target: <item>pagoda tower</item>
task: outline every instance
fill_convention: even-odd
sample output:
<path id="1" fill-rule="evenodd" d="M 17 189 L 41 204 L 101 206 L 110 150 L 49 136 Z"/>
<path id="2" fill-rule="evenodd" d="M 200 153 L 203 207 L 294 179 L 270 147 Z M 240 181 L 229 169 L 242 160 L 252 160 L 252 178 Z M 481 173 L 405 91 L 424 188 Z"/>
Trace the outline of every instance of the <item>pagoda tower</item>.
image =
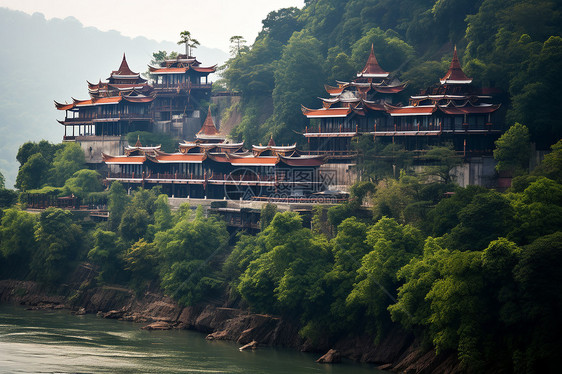
<path id="1" fill-rule="evenodd" d="M 493 121 L 493 113 L 500 109 L 500 104 L 491 103 L 492 96 L 483 93 L 482 89 L 472 85 L 473 79 L 468 77 L 462 69 L 455 47 L 449 68 L 445 75 L 436 84 L 421 91 L 419 95 L 410 96 L 408 106 L 396 106 L 385 104 L 386 109 L 396 126 L 396 130 L 407 131 L 418 131 L 415 148 L 410 144 L 406 144 L 407 149 L 421 149 L 434 145 L 441 145 L 445 143 L 452 143 L 456 151 L 466 157 L 472 155 L 491 155 L 494 148 L 494 142 L 499 136 L 501 132 L 501 127 Z"/>
<path id="2" fill-rule="evenodd" d="M 380 66 L 374 52 L 374 46 L 371 44 L 371 50 L 365 65 L 351 82 L 337 81 L 337 86 L 324 85 L 331 98 L 320 98 L 323 107 L 319 109 L 310 109 L 303 106 L 302 111 L 306 117 L 318 122 L 306 130 L 305 134 L 312 150 L 324 152 L 332 159 L 349 159 L 353 157 L 350 151 L 352 138 L 358 135 L 372 131 L 375 125 L 384 123 L 387 117 L 385 104 L 392 104 L 397 94 L 405 90 L 406 84 L 393 77 Z"/>

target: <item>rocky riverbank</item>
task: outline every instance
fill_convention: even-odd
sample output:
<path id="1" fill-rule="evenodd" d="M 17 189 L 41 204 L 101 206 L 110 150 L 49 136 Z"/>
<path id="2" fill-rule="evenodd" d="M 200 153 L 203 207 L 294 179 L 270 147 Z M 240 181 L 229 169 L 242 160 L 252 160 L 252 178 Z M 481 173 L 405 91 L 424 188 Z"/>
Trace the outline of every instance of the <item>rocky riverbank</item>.
<path id="1" fill-rule="evenodd" d="M 279 346 L 322 354 L 328 352 L 319 362 L 336 362 L 342 357 L 378 365 L 381 369 L 405 373 L 456 373 L 461 372 L 456 359 L 453 355 L 436 356 L 434 351 L 423 351 L 412 336 L 397 328 L 392 331 L 378 344 L 374 344 L 372 337 L 364 336 L 343 339 L 332 344 L 312 344 L 299 336 L 298 327 L 276 316 L 250 313 L 244 310 L 210 305 L 182 308 L 173 300 L 160 294 L 148 292 L 141 296 L 137 296 L 130 290 L 124 288 L 107 286 L 90 288 L 66 286 L 56 292 L 47 292 L 35 282 L 10 280 L 0 280 L 0 302 L 20 304 L 32 309 L 68 309 L 77 314 L 94 313 L 104 318 L 113 318 L 145 324 L 143 328 L 153 330 L 165 330 L 174 328 L 195 330 L 207 334 L 208 340 L 231 340 L 249 348 L 255 348 L 261 346 Z M 79 271 L 86 272 L 88 268 L 84 268 Z"/>

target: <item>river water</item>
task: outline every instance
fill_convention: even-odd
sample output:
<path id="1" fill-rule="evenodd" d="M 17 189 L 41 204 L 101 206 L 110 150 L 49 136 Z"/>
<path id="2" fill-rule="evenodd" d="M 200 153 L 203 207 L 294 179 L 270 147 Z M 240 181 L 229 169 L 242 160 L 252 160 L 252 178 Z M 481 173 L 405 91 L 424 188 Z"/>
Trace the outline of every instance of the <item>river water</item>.
<path id="1" fill-rule="evenodd" d="M 318 355 L 301 353 L 289 350 L 269 348 L 240 352 L 237 343 L 205 340 L 203 334 L 186 330 L 152 331 L 140 330 L 141 324 L 98 318 L 92 315 L 74 316 L 67 311 L 27 311 L 20 307 L 0 305 L 0 373 L 207 373 L 250 374 L 259 373 L 286 374 L 317 373 L 336 374 L 359 373 L 384 373 L 369 365 L 362 365 L 348 362 L 336 365 L 322 365 L 314 362 Z"/>

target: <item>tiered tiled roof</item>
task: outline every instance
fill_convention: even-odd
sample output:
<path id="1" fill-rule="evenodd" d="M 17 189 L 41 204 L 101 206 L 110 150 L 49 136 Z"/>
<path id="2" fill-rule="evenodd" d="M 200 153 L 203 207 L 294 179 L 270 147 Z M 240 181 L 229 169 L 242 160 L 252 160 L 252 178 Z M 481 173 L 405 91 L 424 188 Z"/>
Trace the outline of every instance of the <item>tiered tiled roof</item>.
<path id="1" fill-rule="evenodd" d="M 472 82 L 472 78 L 468 78 L 463 71 L 461 67 L 459 59 L 458 59 L 456 46 L 455 46 L 452 60 L 449 69 L 443 78 L 440 79 L 441 84 L 469 84 Z"/>
<path id="2" fill-rule="evenodd" d="M 467 77 L 462 70 L 455 46 L 451 64 L 445 76 L 440 80 L 441 84 L 429 88 L 420 95 L 412 96 L 408 106 L 396 106 L 381 100 L 367 100 L 367 92 L 372 91 L 383 94 L 394 94 L 400 92 L 405 88 L 405 84 L 393 82 L 387 79 L 388 73 L 381 69 L 376 59 L 372 46 L 370 56 L 364 69 L 357 74 L 358 78 L 352 82 L 339 82 L 337 87 L 325 85 L 325 89 L 332 96 L 328 98 L 321 98 L 324 106 L 320 109 L 310 109 L 302 106 L 302 113 L 309 118 L 340 118 L 352 115 L 365 115 L 369 111 L 382 111 L 387 113 L 391 116 L 429 116 L 437 111 L 452 115 L 477 114 L 488 114 L 497 110 L 500 106 L 480 102 L 493 97 L 479 93 L 482 91 L 471 86 L 472 79 Z M 374 82 L 373 78 L 382 78 L 378 82 Z M 353 134 L 347 131 L 347 135 Z"/>
<path id="3" fill-rule="evenodd" d="M 153 66 L 149 65 L 148 67 L 151 74 L 159 75 L 170 74 L 184 74 L 191 70 L 204 74 L 214 73 L 216 71 L 217 65 L 212 66 L 208 67 L 204 67 L 200 66 L 200 62 L 195 58 L 184 55 L 178 55 L 177 59 L 172 59 L 161 62 L 159 66 Z"/>
<path id="4" fill-rule="evenodd" d="M 354 113 L 364 115 L 366 110 L 384 110 L 383 104 L 388 100 L 389 95 L 397 94 L 405 89 L 406 84 L 401 82 L 394 78 L 390 78 L 390 74 L 382 69 L 379 64 L 374 53 L 374 46 L 371 44 L 371 50 L 365 66 L 361 71 L 357 73 L 357 78 L 350 82 L 337 81 L 337 87 L 333 86 L 325 85 L 325 89 L 331 98 L 320 98 L 324 106 L 320 109 L 310 109 L 303 106 L 302 109 L 303 114 L 309 118 L 315 118 L 346 117 Z"/>
<path id="5" fill-rule="evenodd" d="M 154 96 L 146 96 L 141 94 L 127 95 L 123 95 L 119 94 L 118 96 L 93 98 L 86 100 L 78 100 L 73 98 L 73 103 L 70 104 L 66 103 L 59 103 L 55 101 L 56 109 L 61 110 L 70 110 L 76 108 L 90 106 L 109 105 L 113 105 L 118 104 L 123 101 L 131 103 L 149 103 L 154 100 Z"/>
<path id="6" fill-rule="evenodd" d="M 375 56 L 374 51 L 374 47 L 375 46 L 371 45 L 371 51 L 366 64 L 364 68 L 361 72 L 357 73 L 357 77 L 372 78 L 385 78 L 389 76 L 389 73 L 383 70 L 380 66 Z"/>
<path id="7" fill-rule="evenodd" d="M 207 116 L 200 130 L 196 133 L 196 138 L 203 140 L 220 139 L 224 140 L 226 137 L 220 134 L 216 127 L 212 117 L 211 109 L 209 105 Z"/>

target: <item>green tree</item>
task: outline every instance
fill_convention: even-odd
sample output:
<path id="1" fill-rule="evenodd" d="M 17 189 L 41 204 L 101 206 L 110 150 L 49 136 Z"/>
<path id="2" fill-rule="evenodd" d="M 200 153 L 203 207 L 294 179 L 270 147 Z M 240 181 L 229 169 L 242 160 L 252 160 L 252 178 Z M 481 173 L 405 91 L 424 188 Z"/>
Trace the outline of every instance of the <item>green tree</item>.
<path id="1" fill-rule="evenodd" d="M 232 251 L 225 260 L 223 267 L 223 271 L 229 283 L 229 292 L 233 298 L 237 297 L 239 294 L 237 290 L 241 274 L 245 272 L 251 262 L 257 259 L 265 251 L 264 238 L 263 236 L 241 235 L 237 241 Z"/>
<path id="2" fill-rule="evenodd" d="M 228 234 L 225 223 L 217 220 L 213 217 L 207 218 L 197 216 L 192 222 L 182 218 L 172 229 L 157 233 L 154 242 L 162 262 L 160 275 L 162 286 L 166 293 L 183 305 L 193 305 L 201 301 L 204 297 L 208 297 L 216 293 L 222 283 L 215 273 L 218 268 L 217 260 L 224 252 L 228 243 Z"/>
<path id="3" fill-rule="evenodd" d="M 483 359 L 483 350 L 488 342 L 485 338 L 486 333 L 483 327 L 489 324 L 491 316 L 487 301 L 488 291 L 483 277 L 481 252 L 466 252 L 454 251 L 446 256 L 441 269 L 441 277 L 434 282 L 431 289 L 425 297 L 430 306 L 431 314 L 428 319 L 431 324 L 431 334 L 436 351 L 440 353 L 452 349 L 456 350 L 462 363 L 470 367 L 482 369 Z"/>
<path id="4" fill-rule="evenodd" d="M 262 20 L 263 27 L 260 35 L 266 34 L 270 38 L 284 44 L 288 41 L 295 31 L 299 31 L 302 26 L 300 19 L 301 10 L 295 7 L 289 7 L 270 12 L 264 20 Z"/>
<path id="5" fill-rule="evenodd" d="M 423 197 L 421 193 L 423 187 L 418 178 L 407 175 L 402 171 L 398 180 L 389 178 L 378 183 L 376 192 L 374 194 L 371 202 L 373 207 L 373 218 L 378 219 L 384 216 L 395 219 L 401 223 L 414 223 L 424 218 L 425 212 L 425 206 L 431 203 L 423 201 Z"/>
<path id="6" fill-rule="evenodd" d="M 373 226 L 369 229 L 366 241 L 371 251 L 362 258 L 361 266 L 357 271 L 357 278 L 352 290 L 349 294 L 346 302 L 350 307 L 363 308 L 368 319 L 367 328 L 372 332 L 376 334 L 379 339 L 383 336 L 390 321 L 387 311 L 388 306 L 395 302 L 396 291 L 400 284 L 397 275 L 398 270 L 413 258 L 421 253 L 423 246 L 423 239 L 420 231 L 409 225 L 399 225 L 394 219 L 382 218 Z"/>
<path id="7" fill-rule="evenodd" d="M 71 178 L 67 179 L 64 185 L 64 189 L 77 196 L 82 198 L 86 198 L 91 192 L 98 192 L 103 190 L 103 186 L 101 182 L 102 177 L 97 171 L 85 169 L 81 169 L 74 173 Z"/>
<path id="8" fill-rule="evenodd" d="M 1 261 L 0 270 L 4 279 L 15 277 L 21 277 L 27 275 L 31 256 L 36 247 L 34 232 L 34 226 L 36 222 L 34 215 L 15 209 L 6 209 L 1 219 L 0 230 L 0 257 Z"/>
<path id="9" fill-rule="evenodd" d="M 111 185 L 109 192 L 109 196 L 108 207 L 110 214 L 109 219 L 109 223 L 110 227 L 113 231 L 117 231 L 118 227 L 121 222 L 123 214 L 129 201 L 129 198 L 126 191 L 123 186 L 120 182 L 114 181 Z"/>
<path id="10" fill-rule="evenodd" d="M 562 306 L 562 273 L 560 269 L 562 265 L 562 231 L 539 238 L 522 250 L 519 261 L 514 270 L 514 275 L 521 293 L 520 310 L 522 315 L 518 325 L 520 337 L 518 351 L 514 351 L 514 358 L 518 358 L 515 353 L 519 353 L 519 369 L 530 371 L 534 369 L 539 369 L 545 372 L 556 371 L 557 362 L 556 357 L 562 346 L 558 334 L 562 327 L 559 317 L 559 311 Z"/>
<path id="11" fill-rule="evenodd" d="M 131 273 L 131 284 L 134 289 L 138 291 L 145 289 L 146 284 L 158 279 L 158 268 L 159 258 L 158 251 L 154 244 L 146 241 L 142 238 L 136 242 L 128 249 L 123 253 L 124 269 Z"/>
<path id="12" fill-rule="evenodd" d="M 490 242 L 500 237 L 505 237 L 513 227 L 513 218 L 514 212 L 512 207 L 506 197 L 494 191 L 475 195 L 470 204 L 461 209 L 458 214 L 459 224 L 451 230 L 449 247 L 462 250 L 482 250 L 487 247 Z"/>
<path id="13" fill-rule="evenodd" d="M 158 52 L 154 52 L 152 53 L 152 57 L 151 64 L 154 65 L 158 64 L 164 61 L 169 59 L 173 59 L 177 58 L 177 52 L 171 51 L 173 52 L 168 53 L 167 51 L 159 50 Z"/>
<path id="14" fill-rule="evenodd" d="M 513 105 L 507 116 L 509 121 L 524 123 L 529 127 L 531 140 L 537 143 L 538 147 L 543 149 L 562 137 L 558 124 L 558 119 L 562 114 L 558 99 L 562 93 L 560 85 L 556 83 L 558 78 L 562 73 L 562 69 L 558 63 L 562 57 L 562 36 L 552 36 L 542 44 L 542 48 L 537 55 L 530 56 L 527 70 L 522 70 L 516 82 L 512 83 L 511 92 L 513 96 L 512 101 Z"/>
<path id="15" fill-rule="evenodd" d="M 529 185 L 522 193 L 510 195 L 511 205 L 514 211 L 514 219 L 515 223 L 508 237 L 521 245 L 525 245 L 530 243 L 542 236 L 552 234 L 557 231 L 562 227 L 562 185 L 544 177 L 540 177 Z"/>
<path id="16" fill-rule="evenodd" d="M 544 158 L 537 168 L 533 171 L 533 175 L 544 176 L 559 183 L 562 183 L 562 140 L 559 140 L 558 142 L 551 146 L 551 153 L 546 154 Z"/>
<path id="17" fill-rule="evenodd" d="M 136 242 L 146 234 L 151 217 L 147 211 L 141 208 L 139 208 L 131 204 L 124 211 L 119 227 L 119 233 L 125 242 L 130 243 Z"/>
<path id="18" fill-rule="evenodd" d="M 527 170 L 529 165 L 530 151 L 530 146 L 529 131 L 527 127 L 518 123 L 516 123 L 508 129 L 499 139 L 495 141 L 496 148 L 494 151 L 494 157 L 497 161 L 496 168 L 497 171 L 510 171 L 514 175 L 520 174 Z"/>
<path id="19" fill-rule="evenodd" d="M 369 30 L 359 39 L 353 44 L 351 56 L 352 61 L 357 71 L 361 70 L 368 58 L 372 45 L 376 47 L 376 54 L 378 62 L 388 71 L 393 71 L 399 69 L 402 65 L 407 63 L 414 55 L 414 48 L 400 38 L 400 36 L 391 30 L 384 31 L 377 27 Z"/>
<path id="20" fill-rule="evenodd" d="M 274 204 L 268 203 L 263 205 L 262 206 L 262 207 L 260 215 L 260 227 L 261 231 L 264 231 L 269 225 L 277 212 L 277 206 Z"/>
<path id="21" fill-rule="evenodd" d="M 47 177 L 47 173 L 48 163 L 41 153 L 36 153 L 31 156 L 19 170 L 16 179 L 16 187 L 23 191 L 40 188 L 46 181 Z"/>
<path id="22" fill-rule="evenodd" d="M 356 202 L 359 206 L 363 205 L 365 199 L 373 195 L 376 191 L 376 185 L 369 181 L 360 181 L 353 184 L 350 188 L 350 199 Z"/>
<path id="23" fill-rule="evenodd" d="M 488 189 L 478 186 L 468 186 L 465 188 L 455 187 L 454 194 L 450 197 L 440 201 L 427 213 L 427 229 L 430 234 L 436 237 L 441 236 L 449 232 L 460 223 L 459 216 L 459 212 L 465 207 L 471 203 L 474 196 L 482 193 L 486 193 Z"/>
<path id="24" fill-rule="evenodd" d="M 33 154 L 39 153 L 43 156 L 48 163 L 52 162 L 54 157 L 57 150 L 64 148 L 64 143 L 57 144 L 53 144 L 45 140 L 41 140 L 41 141 L 37 143 L 33 142 L 27 142 L 20 146 L 16 158 L 19 163 L 21 168 L 29 159 Z"/>
<path id="25" fill-rule="evenodd" d="M 65 143 L 64 147 L 56 151 L 52 164 L 52 166 L 49 171 L 49 183 L 54 186 L 59 187 L 63 186 L 65 184 L 66 180 L 73 176 L 74 173 L 81 169 L 85 168 L 85 159 L 84 152 L 78 143 Z"/>
<path id="26" fill-rule="evenodd" d="M 436 177 L 443 183 L 447 184 L 452 182 L 452 178 L 451 171 L 462 164 L 462 159 L 457 156 L 452 144 L 444 146 L 434 146 L 424 155 L 424 159 L 428 161 L 430 164 L 424 167 L 424 174 L 431 177 Z"/>
<path id="27" fill-rule="evenodd" d="M 41 213 L 39 217 L 39 221 L 35 231 L 35 237 L 37 245 L 31 264 L 31 272 L 34 278 L 42 282 L 53 284 L 59 282 L 67 275 L 72 267 L 72 261 L 78 258 L 82 251 L 83 239 L 83 233 L 80 227 L 74 223 L 72 213 L 56 208 L 48 208 Z"/>
<path id="28" fill-rule="evenodd" d="M 152 241 L 156 233 L 161 231 L 165 231 L 173 227 L 174 223 L 174 218 L 171 211 L 169 204 L 167 195 L 161 193 L 158 197 L 154 203 L 154 215 L 153 213 L 154 222 L 153 224 L 149 224 L 145 238 L 148 241 Z"/>
<path id="29" fill-rule="evenodd" d="M 109 283 L 115 282 L 123 279 L 123 272 L 124 264 L 121 258 L 123 250 L 122 244 L 115 233 L 111 231 L 105 231 L 101 229 L 97 229 L 93 235 L 93 248 L 89 251 L 87 256 L 90 261 L 99 267 L 100 270 L 98 278 L 104 282 Z"/>
<path id="30" fill-rule="evenodd" d="M 433 285 L 441 276 L 441 266 L 445 261 L 450 252 L 440 246 L 439 240 L 429 237 L 425 241 L 423 252 L 423 256 L 413 258 L 397 272 L 397 279 L 403 283 L 398 289 L 397 300 L 395 304 L 389 306 L 389 310 L 393 321 L 398 322 L 407 329 L 415 329 L 421 327 L 426 327 L 430 325 L 431 310 L 430 305 L 427 301 L 426 298 Z M 427 331 L 424 331 L 426 335 L 424 338 L 431 339 Z"/>
<path id="31" fill-rule="evenodd" d="M 164 194 L 160 194 L 157 198 L 154 204 L 155 207 L 154 212 L 154 224 L 157 231 L 164 231 L 172 228 L 173 224 L 173 219 L 172 214 L 169 203 L 168 196 Z"/>
<path id="32" fill-rule="evenodd" d="M 248 47 L 245 45 L 246 41 L 243 36 L 237 35 L 230 37 L 230 44 L 231 42 L 230 51 L 231 56 L 236 56 L 240 55 L 240 54 L 248 51 Z"/>
<path id="33" fill-rule="evenodd" d="M 146 211 L 152 218 L 156 207 L 155 203 L 158 197 L 161 193 L 161 189 L 155 187 L 148 190 L 147 189 L 139 188 L 134 192 L 131 204 L 134 208 Z"/>
<path id="34" fill-rule="evenodd" d="M 319 41 L 305 32 L 295 32 L 291 37 L 283 50 L 281 58 L 283 63 L 278 65 L 275 71 L 275 87 L 273 91 L 274 115 L 269 121 L 275 138 L 285 142 L 295 139 L 293 131 L 302 131 L 306 123 L 305 118 L 299 110 L 301 104 L 310 106 L 315 93 L 320 93 L 318 82 L 322 82 L 324 75 L 322 61 L 322 54 Z"/>
<path id="35" fill-rule="evenodd" d="M 0 189 L 0 208 L 8 208 L 12 206 L 17 202 L 18 198 L 18 193 L 15 191 L 7 189 Z"/>
<path id="36" fill-rule="evenodd" d="M 336 46 L 329 49 L 324 69 L 328 75 L 327 82 L 334 82 L 339 80 L 350 79 L 356 71 L 355 66 L 351 62 L 350 57 L 345 53 L 341 51 L 339 47 Z"/>
<path id="37" fill-rule="evenodd" d="M 277 213 L 267 229 L 259 234 L 260 238 L 258 243 L 262 243 L 261 255 L 250 263 L 241 278 L 237 289 L 253 310 L 263 312 L 283 312 L 290 316 L 308 319 L 317 312 L 324 294 L 322 285 L 324 275 L 328 269 L 328 254 L 326 241 L 312 235 L 309 229 L 302 228 L 302 219 L 296 212 Z"/>
<path id="38" fill-rule="evenodd" d="M 357 271 L 361 266 L 361 260 L 366 254 L 370 252 L 371 248 L 366 242 L 368 229 L 367 224 L 360 222 L 354 216 L 343 221 L 338 227 L 338 231 L 337 235 L 331 242 L 331 247 L 333 259 L 333 263 L 332 267 L 325 277 L 327 291 L 330 296 L 329 308 L 329 312 L 330 319 L 326 326 L 322 326 L 321 329 L 335 333 L 341 332 L 350 326 L 357 325 L 362 320 L 361 315 L 358 315 L 354 309 L 350 308 L 346 304 L 346 299 L 353 288 L 355 282 L 358 274 Z"/>
<path id="39" fill-rule="evenodd" d="M 180 39 L 177 43 L 178 45 L 185 44 L 186 51 L 186 55 L 189 57 L 192 56 L 192 49 L 194 49 L 201 44 L 197 40 L 192 37 L 190 32 L 186 30 L 181 32 L 180 33 Z"/>

